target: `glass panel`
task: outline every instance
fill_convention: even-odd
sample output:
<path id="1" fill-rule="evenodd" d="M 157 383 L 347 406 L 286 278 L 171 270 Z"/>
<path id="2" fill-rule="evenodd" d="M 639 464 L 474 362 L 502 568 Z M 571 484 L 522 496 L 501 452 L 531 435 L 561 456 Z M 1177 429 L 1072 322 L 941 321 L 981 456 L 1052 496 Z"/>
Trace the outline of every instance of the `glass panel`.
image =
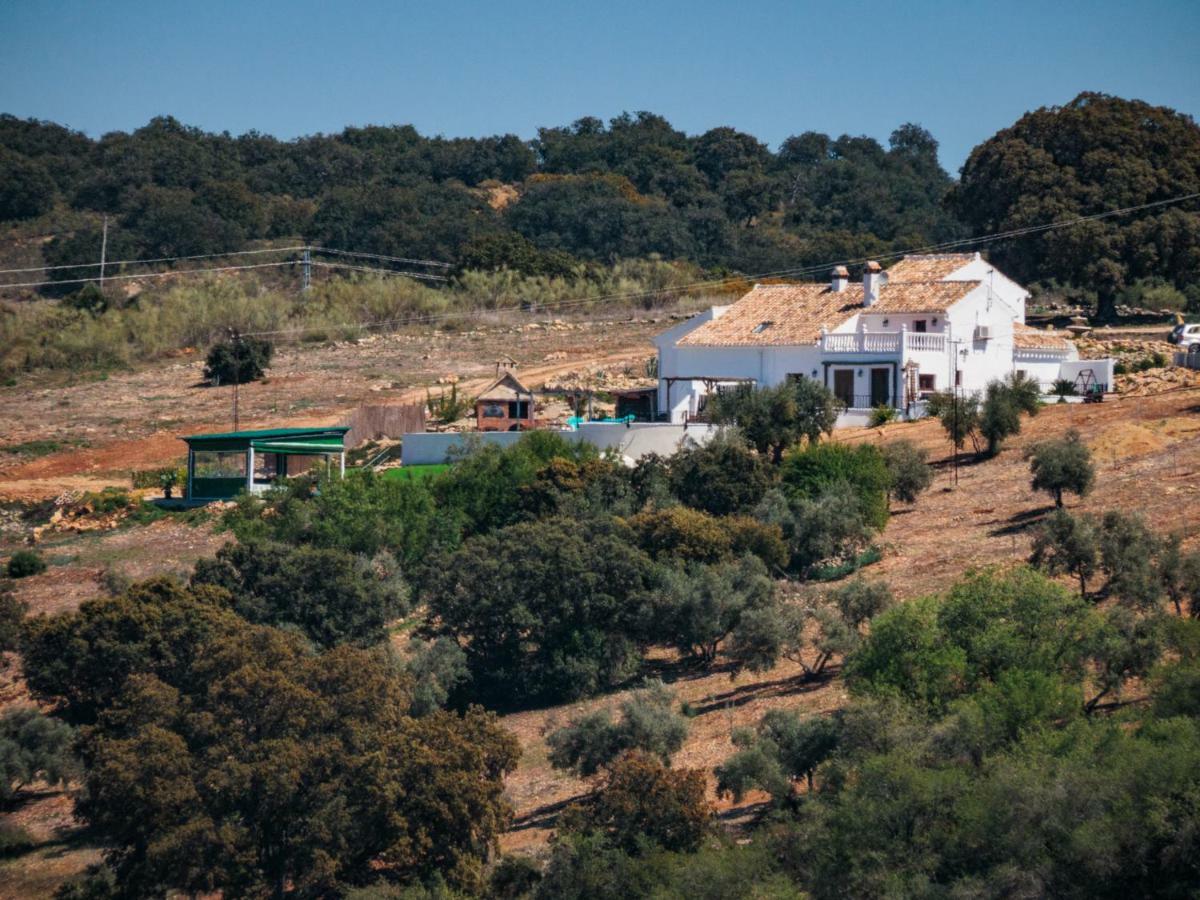
<path id="1" fill-rule="evenodd" d="M 194 452 L 194 475 L 198 478 L 245 477 L 246 471 L 246 454 L 241 451 L 201 451 Z"/>

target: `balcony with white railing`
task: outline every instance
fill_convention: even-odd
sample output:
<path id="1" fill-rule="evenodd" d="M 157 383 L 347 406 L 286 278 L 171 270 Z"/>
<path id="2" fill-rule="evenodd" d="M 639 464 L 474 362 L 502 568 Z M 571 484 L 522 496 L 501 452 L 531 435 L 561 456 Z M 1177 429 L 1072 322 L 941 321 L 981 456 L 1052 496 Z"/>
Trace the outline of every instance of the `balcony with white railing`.
<path id="1" fill-rule="evenodd" d="M 821 335 L 818 344 L 824 354 L 859 354 L 864 353 L 900 355 L 901 345 L 908 352 L 945 352 L 946 344 L 946 335 L 941 333 L 920 333 L 903 331 L 881 332 L 858 332 L 826 333 Z"/>
<path id="2" fill-rule="evenodd" d="M 905 332 L 905 350 L 910 351 L 919 351 L 946 352 L 946 335 L 942 333 L 929 333 Z"/>

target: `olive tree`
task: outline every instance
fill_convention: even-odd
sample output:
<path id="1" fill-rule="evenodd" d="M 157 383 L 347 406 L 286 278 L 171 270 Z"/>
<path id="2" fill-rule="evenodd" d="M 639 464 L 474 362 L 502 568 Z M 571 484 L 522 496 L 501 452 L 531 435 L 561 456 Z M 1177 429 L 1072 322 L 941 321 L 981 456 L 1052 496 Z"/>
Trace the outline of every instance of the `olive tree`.
<path id="1" fill-rule="evenodd" d="M 672 755 L 681 747 L 688 731 L 688 721 L 674 709 L 674 694 L 660 682 L 653 682 L 645 688 L 635 692 L 620 704 L 621 720 L 614 722 L 608 709 L 587 714 L 552 732 L 546 737 L 551 764 L 557 769 L 569 769 L 582 776 L 591 776 L 627 751 L 636 750 L 655 755 L 668 765 Z"/>
<path id="2" fill-rule="evenodd" d="M 1030 449 L 1028 456 L 1033 477 L 1032 484 L 1033 489 L 1050 493 L 1054 498 L 1057 507 L 1063 508 L 1063 494 L 1067 492 L 1082 496 L 1090 492 L 1095 480 L 1095 471 L 1090 452 L 1077 430 L 1071 429 L 1061 438 L 1039 442 Z"/>

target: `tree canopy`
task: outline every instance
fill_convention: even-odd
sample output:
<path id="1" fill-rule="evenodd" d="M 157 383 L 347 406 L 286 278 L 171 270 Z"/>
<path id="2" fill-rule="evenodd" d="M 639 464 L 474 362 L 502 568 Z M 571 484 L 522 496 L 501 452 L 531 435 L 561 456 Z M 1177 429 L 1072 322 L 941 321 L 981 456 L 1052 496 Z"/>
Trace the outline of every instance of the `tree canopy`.
<path id="1" fill-rule="evenodd" d="M 973 233 L 994 233 L 1163 200 L 1200 191 L 1200 129 L 1191 117 L 1168 108 L 1086 91 L 1063 106 L 1044 107 L 1028 113 L 972 151 L 948 200 Z M 1200 286 L 1200 216 L 1193 205 L 1171 205 L 1137 214 L 1136 218 L 1117 217 L 1094 220 L 1083 227 L 1046 231 L 1007 241 L 993 249 L 992 260 L 1009 275 L 1025 283 L 1054 281 L 1084 287 L 1097 295 L 1101 314 L 1111 315 L 1121 289 L 1139 279 L 1162 276 L 1181 290 Z"/>

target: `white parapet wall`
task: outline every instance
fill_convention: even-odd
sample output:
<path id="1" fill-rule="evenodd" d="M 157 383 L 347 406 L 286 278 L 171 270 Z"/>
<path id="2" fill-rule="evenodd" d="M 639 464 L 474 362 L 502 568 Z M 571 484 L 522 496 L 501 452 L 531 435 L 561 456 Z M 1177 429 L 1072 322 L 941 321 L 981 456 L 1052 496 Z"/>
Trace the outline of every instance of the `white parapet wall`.
<path id="1" fill-rule="evenodd" d="M 611 450 L 631 465 L 643 456 L 652 453 L 669 456 L 690 441 L 700 444 L 706 443 L 717 430 L 715 426 L 694 423 L 686 426 L 662 423 L 633 423 L 629 425 L 606 423 L 584 423 L 576 430 L 556 430 L 552 432 L 570 441 L 585 441 L 596 446 L 602 452 Z M 523 436 L 521 432 L 448 432 L 444 433 L 410 433 L 402 436 L 402 465 L 424 465 L 445 463 L 473 442 L 504 447 L 512 446 Z"/>

